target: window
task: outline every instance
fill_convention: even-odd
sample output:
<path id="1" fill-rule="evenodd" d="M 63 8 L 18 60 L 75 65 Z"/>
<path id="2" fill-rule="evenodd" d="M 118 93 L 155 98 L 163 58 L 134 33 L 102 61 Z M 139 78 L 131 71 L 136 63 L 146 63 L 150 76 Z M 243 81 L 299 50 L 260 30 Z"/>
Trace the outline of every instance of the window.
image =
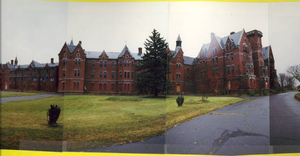
<path id="1" fill-rule="evenodd" d="M 77 70 L 75 68 L 74 73 L 75 78 L 77 75 Z"/>
<path id="2" fill-rule="evenodd" d="M 218 57 L 216 57 L 215 60 L 216 64 L 218 64 Z"/>
<path id="3" fill-rule="evenodd" d="M 38 73 L 38 71 L 39 70 L 35 69 L 33 71 L 34 74 Z"/>
<path id="4" fill-rule="evenodd" d="M 215 69 L 215 74 L 218 75 L 218 68 Z"/>
<path id="5" fill-rule="evenodd" d="M 181 69 L 181 64 L 179 64 L 179 69 Z"/>
<path id="6" fill-rule="evenodd" d="M 133 63 L 133 60 L 131 64 L 132 68 L 133 68 L 134 61 Z"/>
<path id="7" fill-rule="evenodd" d="M 102 78 L 102 71 L 100 71 L 99 74 L 99 78 Z"/>
<path id="8" fill-rule="evenodd" d="M 231 53 L 231 60 L 234 60 L 234 55 L 235 54 Z"/>
<path id="9" fill-rule="evenodd" d="M 52 81 L 54 81 L 54 77 L 50 77 L 50 81 L 54 82 Z"/>
<path id="10" fill-rule="evenodd" d="M 111 87 L 111 91 L 114 91 L 114 84 L 112 82 Z"/>
<path id="11" fill-rule="evenodd" d="M 124 67 L 126 67 L 126 65 L 127 61 L 125 59 L 124 63 Z"/>
<path id="12" fill-rule="evenodd" d="M 124 78 L 126 78 L 126 73 L 128 72 L 124 71 Z"/>
<path id="13" fill-rule="evenodd" d="M 215 69 L 212 69 L 212 74 L 214 77 L 215 73 Z"/>
<path id="14" fill-rule="evenodd" d="M 119 61 L 119 66 L 122 66 L 122 61 Z"/>
<path id="15" fill-rule="evenodd" d="M 54 68 L 51 68 L 50 71 L 50 73 L 54 73 L 55 72 Z M 26 74 L 26 71 L 25 72 Z M 30 72 L 31 72 L 31 71 L 30 70 Z"/>
<path id="16" fill-rule="evenodd" d="M 227 57 L 227 61 L 231 60 L 229 58 L 229 54 L 227 54 L 226 57 Z"/>
<path id="17" fill-rule="evenodd" d="M 92 61 L 92 67 L 95 67 L 95 61 Z"/>
<path id="18" fill-rule="evenodd" d="M 122 78 L 122 71 L 119 71 L 119 77 Z"/>
<path id="19" fill-rule="evenodd" d="M 227 66 L 227 74 L 230 74 L 230 66 Z"/>
<path id="20" fill-rule="evenodd" d="M 133 71 L 131 75 L 132 79 L 134 78 L 134 73 Z"/>
<path id="21" fill-rule="evenodd" d="M 130 78 L 130 73 L 129 70 L 127 76 L 128 74 L 128 78 Z"/>
<path id="22" fill-rule="evenodd" d="M 104 62 L 104 67 L 107 67 L 107 61 Z"/>
<path id="23" fill-rule="evenodd" d="M 112 72 L 112 78 L 113 80 L 115 76 L 115 72 Z"/>
<path id="24" fill-rule="evenodd" d="M 128 59 L 127 63 L 127 66 L 130 67 L 130 61 Z"/>
<path id="25" fill-rule="evenodd" d="M 189 68 L 187 68 L 187 73 L 189 73 Z"/>
<path id="26" fill-rule="evenodd" d="M 104 72 L 104 78 L 105 80 L 107 76 L 107 72 Z"/>
<path id="27" fill-rule="evenodd" d="M 63 59 L 63 66 L 67 65 L 66 64 L 66 59 Z"/>
<path id="28" fill-rule="evenodd" d="M 74 80 L 73 84 L 73 88 L 75 91 L 76 82 Z"/>
<path id="29" fill-rule="evenodd" d="M 101 60 L 100 62 L 100 67 L 104 66 L 103 65 L 103 62 Z"/>
<path id="30" fill-rule="evenodd" d="M 250 71 L 250 66 L 248 64 L 246 67 L 247 69 L 247 73 L 251 72 Z"/>
<path id="31" fill-rule="evenodd" d="M 17 81 L 22 81 L 22 77 L 17 77 Z"/>
<path id="32" fill-rule="evenodd" d="M 94 71 L 91 71 L 91 78 L 94 78 Z"/>
<path id="33" fill-rule="evenodd" d="M 231 66 L 231 73 L 234 74 L 234 66 Z"/>
<path id="34" fill-rule="evenodd" d="M 78 57 L 81 55 L 78 53 L 75 55 Z"/>
<path id="35" fill-rule="evenodd" d="M 112 64 L 112 68 L 115 68 L 115 62 L 113 60 Z"/>
<path id="36" fill-rule="evenodd" d="M 202 61 L 200 61 L 200 68 L 202 65 Z"/>
<path id="37" fill-rule="evenodd" d="M 63 72 L 63 77 L 65 77 L 65 73 L 66 74 L 64 69 Z"/>
<path id="38" fill-rule="evenodd" d="M 212 65 L 214 65 L 214 58 L 212 58 Z"/>
<path id="39" fill-rule="evenodd" d="M 25 74 L 30 74 L 31 72 L 31 70 L 25 70 Z M 53 71 L 54 71 L 54 70 L 53 69 Z"/>
<path id="40" fill-rule="evenodd" d="M 32 77 L 32 81 L 38 81 L 40 79 L 37 77 Z"/>
<path id="41" fill-rule="evenodd" d="M 102 83 L 99 83 L 99 91 L 102 91 Z"/>
<path id="42" fill-rule="evenodd" d="M 80 70 L 77 70 L 78 74 L 78 78 L 80 75 Z"/>
<path id="43" fill-rule="evenodd" d="M 24 77 L 24 81 L 31 81 L 31 78 L 29 77 Z"/>
<path id="44" fill-rule="evenodd" d="M 81 59 L 78 59 L 78 65 L 81 65 Z M 78 83 L 79 83 L 79 82 L 78 81 Z"/>
<path id="45" fill-rule="evenodd" d="M 75 65 L 77 65 L 77 59 L 75 59 Z M 75 83 L 75 82 L 74 81 L 74 83 Z M 74 86 L 75 86 L 75 85 L 74 84 Z"/>

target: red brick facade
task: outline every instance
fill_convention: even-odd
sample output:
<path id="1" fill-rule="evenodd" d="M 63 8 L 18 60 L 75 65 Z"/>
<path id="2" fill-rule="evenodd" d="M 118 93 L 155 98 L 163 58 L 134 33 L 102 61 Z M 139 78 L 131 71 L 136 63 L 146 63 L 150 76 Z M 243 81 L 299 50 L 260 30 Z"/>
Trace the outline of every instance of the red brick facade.
<path id="1" fill-rule="evenodd" d="M 224 94 L 228 93 L 247 92 L 251 90 L 257 91 L 261 89 L 269 89 L 274 87 L 277 82 L 277 76 L 271 46 L 262 47 L 261 37 L 263 36 L 262 32 L 255 30 L 247 32 L 243 30 L 238 32 L 231 32 L 229 35 L 222 38 L 211 32 L 211 41 L 203 45 L 197 57 L 196 58 L 185 56 L 182 47 L 182 42 L 180 36 L 177 38 L 175 51 L 167 49 L 167 54 L 172 55 L 170 62 L 170 67 L 171 72 L 167 77 L 173 85 L 173 92 L 200 93 L 220 93 Z M 138 65 L 143 56 L 142 52 L 142 48 L 138 48 L 137 53 L 131 53 L 126 45 L 121 52 L 97 52 L 85 51 L 82 47 L 81 41 L 75 46 L 71 40 L 70 44 L 65 43 L 62 48 L 59 54 L 59 63 L 41 64 L 34 61 L 29 65 L 23 66 L 13 65 L 13 62 L 1 66 L 0 75 L 2 89 L 28 89 L 64 92 L 83 93 L 136 93 L 135 85 L 136 79 L 139 73 L 135 70 L 135 66 Z"/>
<path id="2" fill-rule="evenodd" d="M 14 63 L 12 59 L 10 63 L 2 64 L 0 68 L 0 76 L 1 74 L 0 86 L 2 90 L 30 90 L 47 91 L 56 92 L 57 90 L 58 82 L 57 84 L 58 72 L 57 74 L 58 68 L 58 63 L 54 63 L 52 58 L 50 63 L 46 63 L 42 64 L 35 61 L 33 61 L 28 65 L 18 65 L 18 62 L 16 57 L 15 61 Z"/>

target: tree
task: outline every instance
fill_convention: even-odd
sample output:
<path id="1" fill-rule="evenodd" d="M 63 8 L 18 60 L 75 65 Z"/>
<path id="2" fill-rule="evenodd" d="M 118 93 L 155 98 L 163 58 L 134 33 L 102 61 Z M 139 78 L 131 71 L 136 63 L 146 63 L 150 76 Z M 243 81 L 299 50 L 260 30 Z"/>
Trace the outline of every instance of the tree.
<path id="1" fill-rule="evenodd" d="M 280 73 L 278 76 L 279 82 L 280 85 L 282 90 L 286 90 L 284 89 L 290 90 L 294 89 L 295 85 L 295 78 L 292 76 L 284 73 Z"/>
<path id="2" fill-rule="evenodd" d="M 287 71 L 290 75 L 294 76 L 292 77 L 294 78 L 300 82 L 300 64 L 298 65 L 296 65 L 288 67 Z"/>
<path id="3" fill-rule="evenodd" d="M 137 79 L 136 87 L 140 94 L 145 94 L 149 93 L 154 95 L 156 97 L 161 93 L 167 93 L 169 89 L 171 89 L 172 86 L 169 80 L 166 75 L 170 74 L 169 63 L 170 58 L 171 60 L 171 56 L 169 56 L 167 52 L 168 44 L 164 38 L 159 36 L 161 34 L 154 29 L 151 36 L 150 35 L 148 40 L 147 38 L 144 44 L 145 46 L 146 52 L 142 58 L 141 65 L 137 67 L 137 71 L 141 72 L 140 73 Z"/>

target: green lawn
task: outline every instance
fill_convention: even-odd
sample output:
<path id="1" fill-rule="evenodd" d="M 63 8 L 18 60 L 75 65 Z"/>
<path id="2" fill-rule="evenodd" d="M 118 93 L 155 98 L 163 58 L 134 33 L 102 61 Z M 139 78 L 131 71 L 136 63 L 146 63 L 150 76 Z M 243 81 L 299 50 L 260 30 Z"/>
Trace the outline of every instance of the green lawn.
<path id="1" fill-rule="evenodd" d="M 10 97 L 17 97 L 26 96 L 39 95 L 39 93 L 0 93 L 1 98 Z"/>
<path id="2" fill-rule="evenodd" d="M 84 150 L 101 147 L 101 146 L 134 141 L 140 141 L 158 135 L 163 134 L 167 128 L 173 127 L 175 125 L 229 104 L 235 103 L 244 99 L 233 97 L 208 97 L 209 103 L 200 103 L 200 97 L 185 97 L 185 101 L 182 107 L 177 107 L 176 101 L 176 97 L 164 98 L 117 97 L 101 96 L 94 96 L 80 95 L 78 96 L 71 96 L 46 98 L 29 101 L 3 103 L 1 107 L 1 129 L 2 127 L 1 138 L 2 148 L 7 148 L 18 149 L 20 140 L 42 140 L 59 141 L 64 140 L 68 141 L 68 150 Z M 58 104 L 63 110 L 58 122 L 59 127 L 54 128 L 47 126 L 46 113 L 50 104 Z"/>

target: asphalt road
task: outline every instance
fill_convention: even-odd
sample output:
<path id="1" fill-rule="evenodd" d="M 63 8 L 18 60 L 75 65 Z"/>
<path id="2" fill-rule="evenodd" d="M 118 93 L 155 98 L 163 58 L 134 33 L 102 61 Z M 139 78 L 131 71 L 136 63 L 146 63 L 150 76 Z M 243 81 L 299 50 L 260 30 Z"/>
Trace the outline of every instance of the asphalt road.
<path id="1" fill-rule="evenodd" d="M 62 96 L 64 95 L 52 94 L 42 94 L 38 95 L 27 96 L 15 97 L 10 97 L 0 98 L 1 103 L 9 102 L 14 101 L 21 101 L 32 100 L 40 98 L 51 97 L 57 97 Z M 21 92 L 13 92 L 1 91 L 0 94 L 3 93 L 23 93 Z"/>
<path id="2" fill-rule="evenodd" d="M 270 97 L 270 143 L 273 149 L 273 153 L 300 153 L 300 103 L 294 99 L 294 95 L 300 92 L 287 92 L 289 93 L 284 93 L 273 96 Z"/>
<path id="3" fill-rule="evenodd" d="M 103 148 L 89 151 L 90 152 L 130 153 L 158 153 L 181 154 L 214 154 L 221 155 L 254 154 L 266 154 L 270 153 L 269 121 L 269 97 L 258 97 L 250 100 L 227 106 L 212 112 L 210 114 L 197 117 L 190 121 L 178 125 L 166 131 L 164 135 L 159 136 L 140 142 L 112 146 L 107 148 Z"/>

